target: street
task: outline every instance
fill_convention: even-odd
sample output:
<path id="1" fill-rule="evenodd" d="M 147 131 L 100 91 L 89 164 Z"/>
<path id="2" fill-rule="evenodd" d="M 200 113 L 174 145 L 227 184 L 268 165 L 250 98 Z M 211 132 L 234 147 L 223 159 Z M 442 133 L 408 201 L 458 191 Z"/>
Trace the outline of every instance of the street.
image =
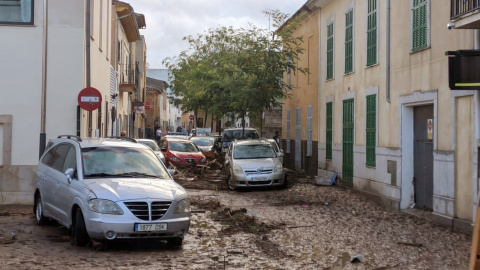
<path id="1" fill-rule="evenodd" d="M 9 205 L 0 207 L 0 262 L 3 269 L 467 269 L 471 240 L 470 236 L 453 232 L 423 219 L 403 213 L 386 210 L 353 191 L 339 186 L 317 186 L 305 178 L 291 179 L 290 186 L 285 190 L 264 189 L 230 192 L 226 191 L 223 182 L 197 178 L 186 183 L 192 202 L 192 222 L 182 248 L 171 247 L 155 241 L 110 242 L 102 252 L 94 242 L 87 247 L 72 246 L 68 230 L 52 221 L 42 227 L 36 226 L 31 206 Z M 361 262 L 351 263 L 357 254 Z"/>

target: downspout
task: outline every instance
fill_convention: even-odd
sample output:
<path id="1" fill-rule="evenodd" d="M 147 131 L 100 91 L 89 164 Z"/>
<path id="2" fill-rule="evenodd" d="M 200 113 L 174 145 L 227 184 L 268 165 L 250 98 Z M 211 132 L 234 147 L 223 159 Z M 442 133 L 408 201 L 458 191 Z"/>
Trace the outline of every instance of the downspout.
<path id="1" fill-rule="evenodd" d="M 47 62 L 48 42 L 47 37 L 48 39 L 48 0 L 44 0 L 43 7 L 43 42 L 42 65 L 42 82 L 41 105 L 41 126 L 40 135 L 39 154 L 39 158 L 43 153 L 46 146 L 46 108 L 47 86 Z"/>
<path id="2" fill-rule="evenodd" d="M 90 19 L 91 13 L 90 15 L 91 4 L 90 0 L 86 0 L 86 18 L 85 16 L 86 24 L 85 38 L 86 46 L 86 87 L 90 87 L 91 86 L 90 67 L 90 34 L 91 36 L 90 30 L 91 26 L 90 25 Z M 88 137 L 92 137 L 92 112 L 88 110 Z"/>
<path id="3" fill-rule="evenodd" d="M 391 84 L 390 82 L 391 78 L 390 73 L 391 68 L 390 63 L 390 56 L 391 52 L 390 50 L 391 42 L 390 33 L 391 33 L 390 29 L 390 25 L 391 17 L 390 19 L 391 13 L 391 0 L 387 0 L 387 15 L 386 44 L 386 99 L 390 104 L 390 88 Z"/>

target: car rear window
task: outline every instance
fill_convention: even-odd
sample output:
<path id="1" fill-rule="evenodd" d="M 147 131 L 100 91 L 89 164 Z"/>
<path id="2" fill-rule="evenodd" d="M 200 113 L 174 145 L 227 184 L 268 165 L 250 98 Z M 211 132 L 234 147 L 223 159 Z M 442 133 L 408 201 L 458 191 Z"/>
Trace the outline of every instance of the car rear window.
<path id="1" fill-rule="evenodd" d="M 154 151 L 160 151 L 160 150 L 157 144 L 153 141 L 139 141 L 139 143 L 143 144 L 149 147 Z"/>
<path id="2" fill-rule="evenodd" d="M 234 149 L 233 153 L 233 157 L 236 159 L 256 159 L 269 158 L 273 158 L 277 157 L 275 152 L 270 144 L 256 144 L 254 145 L 237 145 Z"/>
<path id="3" fill-rule="evenodd" d="M 198 146 L 212 146 L 214 144 L 214 140 L 213 138 L 203 137 L 194 137 L 190 139 Z"/>
<path id="4" fill-rule="evenodd" d="M 224 142 L 230 142 L 236 140 L 241 140 L 242 138 L 243 130 L 239 129 L 241 130 L 229 130 L 225 131 L 224 136 Z M 245 130 L 245 139 L 260 139 L 256 130 Z"/>

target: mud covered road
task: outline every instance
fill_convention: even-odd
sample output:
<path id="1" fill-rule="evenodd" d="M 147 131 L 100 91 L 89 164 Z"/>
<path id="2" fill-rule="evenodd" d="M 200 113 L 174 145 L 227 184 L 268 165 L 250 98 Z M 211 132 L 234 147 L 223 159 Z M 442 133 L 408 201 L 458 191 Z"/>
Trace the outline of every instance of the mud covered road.
<path id="1" fill-rule="evenodd" d="M 189 179 L 189 191 L 192 201 L 192 225 L 182 248 L 175 248 L 157 241 L 111 242 L 104 251 L 97 250 L 97 246 L 79 247 L 71 245 L 69 231 L 52 221 L 42 227 L 36 226 L 31 206 L 0 206 L 0 269 L 467 269 L 470 245 L 470 236 L 452 232 L 445 228 L 437 226 L 426 220 L 399 212 L 386 210 L 351 190 L 335 186 L 316 186 L 306 181 L 293 181 L 289 188 L 284 190 L 264 189 L 251 191 L 227 192 L 220 183 Z M 351 263 L 355 255 L 360 255 L 360 262 Z"/>

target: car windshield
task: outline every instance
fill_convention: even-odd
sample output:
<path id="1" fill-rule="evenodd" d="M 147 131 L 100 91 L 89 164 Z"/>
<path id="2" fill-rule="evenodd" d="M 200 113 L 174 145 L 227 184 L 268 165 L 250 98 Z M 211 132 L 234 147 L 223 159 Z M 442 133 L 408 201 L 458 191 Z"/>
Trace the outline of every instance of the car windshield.
<path id="1" fill-rule="evenodd" d="M 211 133 L 211 129 L 209 128 L 199 128 L 196 130 L 196 134 L 198 135 L 202 134 L 202 135 L 206 134 L 210 134 Z"/>
<path id="2" fill-rule="evenodd" d="M 236 139 L 241 141 L 243 132 L 240 128 L 240 130 L 229 130 L 225 131 L 224 137 L 224 141 L 226 142 L 230 142 Z M 245 130 L 245 139 L 259 139 L 259 137 L 256 131 L 257 130 Z"/>
<path id="3" fill-rule="evenodd" d="M 267 144 L 255 144 L 253 145 L 237 145 L 234 149 L 233 153 L 233 157 L 236 159 L 255 159 L 269 158 L 273 158 L 277 157 L 271 145 Z"/>
<path id="4" fill-rule="evenodd" d="M 106 146 L 102 147 L 82 148 L 83 168 L 85 178 L 110 177 L 146 177 L 166 179 L 170 179 L 168 174 L 157 157 L 149 149 L 142 149 L 122 147 L 113 147 Z"/>
<path id="5" fill-rule="evenodd" d="M 160 149 L 157 144 L 153 141 L 139 141 L 139 143 L 146 145 L 152 149 L 154 151 L 160 151 Z"/>
<path id="6" fill-rule="evenodd" d="M 185 152 L 199 152 L 199 151 L 195 144 L 191 142 L 177 141 L 171 141 L 167 144 L 169 145 L 169 149 L 170 151 Z"/>
<path id="7" fill-rule="evenodd" d="M 214 144 L 214 140 L 213 138 L 203 137 L 194 137 L 190 139 L 198 146 L 212 146 Z"/>
<path id="8" fill-rule="evenodd" d="M 278 146 L 276 142 L 274 141 L 270 141 L 270 143 L 272 146 L 275 152 L 280 152 L 278 148 Z"/>

